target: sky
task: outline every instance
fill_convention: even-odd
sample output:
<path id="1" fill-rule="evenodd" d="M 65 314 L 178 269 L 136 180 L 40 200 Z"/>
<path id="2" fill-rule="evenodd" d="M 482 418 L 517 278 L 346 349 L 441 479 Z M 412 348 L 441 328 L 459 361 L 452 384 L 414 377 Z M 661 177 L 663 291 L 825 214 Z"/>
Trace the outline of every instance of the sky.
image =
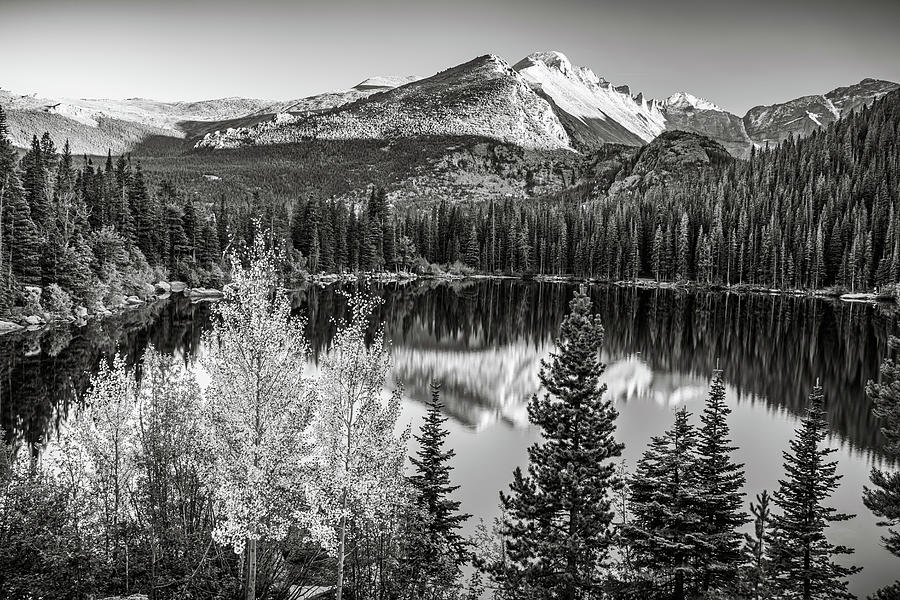
<path id="1" fill-rule="evenodd" d="M 628 0 L 331 0 L 327 1 L 237 0 L 0 0 L 0 88 L 44 97 L 151 98 L 162 100 L 195 100 L 232 96 L 282 100 L 348 88 L 371 75 L 428 75 L 486 53 L 496 54 L 513 63 L 536 50 L 557 50 L 615 84 L 628 84 L 633 92 L 660 99 L 681 90 L 703 97 L 738 115 L 758 104 L 770 104 L 855 83 L 868 76 L 900 82 L 900 0 Z"/>

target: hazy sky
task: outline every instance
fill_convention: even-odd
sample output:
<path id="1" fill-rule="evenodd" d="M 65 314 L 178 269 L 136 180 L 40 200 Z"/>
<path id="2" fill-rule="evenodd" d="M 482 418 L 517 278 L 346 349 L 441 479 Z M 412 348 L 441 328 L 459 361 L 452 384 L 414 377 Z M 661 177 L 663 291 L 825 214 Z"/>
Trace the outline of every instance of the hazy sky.
<path id="1" fill-rule="evenodd" d="M 742 115 L 749 107 L 825 91 L 870 77 L 900 81 L 900 0 L 634 0 L 630 1 L 522 0 L 373 0 L 353 1 L 115 0 L 0 0 L 0 88 L 45 96 L 178 99 L 194 100 L 235 95 L 284 100 L 349 87 L 368 76 L 382 74 L 431 74 L 484 53 L 495 53 L 513 63 L 534 50 L 556 49 L 609 80 L 658 99 L 683 89 Z"/>

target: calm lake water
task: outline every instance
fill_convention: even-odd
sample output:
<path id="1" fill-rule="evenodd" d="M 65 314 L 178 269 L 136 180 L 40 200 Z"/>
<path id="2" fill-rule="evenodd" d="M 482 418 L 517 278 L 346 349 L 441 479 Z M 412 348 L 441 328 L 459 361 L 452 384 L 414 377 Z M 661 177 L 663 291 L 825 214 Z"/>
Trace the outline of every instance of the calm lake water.
<path id="1" fill-rule="evenodd" d="M 863 596 L 896 578 L 900 564 L 881 548 L 875 520 L 859 499 L 882 442 L 863 389 L 866 381 L 875 377 L 897 319 L 893 307 L 792 297 L 627 289 L 597 285 L 590 292 L 606 328 L 606 382 L 620 412 L 618 431 L 628 465 L 634 465 L 648 440 L 671 426 L 674 408 L 687 405 L 697 423 L 711 373 L 717 362 L 724 371 L 732 414 L 733 437 L 747 470 L 747 496 L 776 488 L 781 473 L 782 453 L 799 422 L 809 391 L 819 377 L 826 393 L 833 444 L 843 479 L 832 504 L 858 517 L 830 528 L 831 540 L 857 548 L 850 562 L 866 567 L 852 580 L 851 591 Z M 527 462 L 526 448 L 540 436 L 527 422 L 526 400 L 538 390 L 538 364 L 549 352 L 575 285 L 481 280 L 453 283 L 429 281 L 375 286 L 367 289 L 384 299 L 377 316 L 392 344 L 394 378 L 404 386 L 404 420 L 420 424 L 430 380 L 440 380 L 456 455 L 454 475 L 463 509 L 475 516 L 467 528 L 497 515 L 498 492 L 507 486 L 514 468 Z M 72 404 L 78 401 L 100 360 L 120 351 L 133 363 L 149 344 L 190 361 L 200 350 L 200 336 L 209 324 L 209 306 L 173 300 L 82 327 L 0 337 L 0 416 L 7 438 L 22 446 L 46 441 Z M 326 350 L 335 328 L 332 318 L 346 314 L 346 299 L 332 286 L 298 291 L 293 298 L 296 312 L 305 316 L 314 357 Z"/>

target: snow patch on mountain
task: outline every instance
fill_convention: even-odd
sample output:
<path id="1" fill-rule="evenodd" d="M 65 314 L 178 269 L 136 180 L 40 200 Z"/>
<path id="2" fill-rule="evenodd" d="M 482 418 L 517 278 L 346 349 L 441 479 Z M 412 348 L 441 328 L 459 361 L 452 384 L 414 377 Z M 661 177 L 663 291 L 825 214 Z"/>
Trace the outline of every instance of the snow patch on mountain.
<path id="1" fill-rule="evenodd" d="M 558 109 L 585 125 L 590 125 L 593 121 L 614 122 L 641 140 L 650 141 L 665 129 L 665 118 L 654 101 L 647 102 L 642 95 L 637 98 L 631 96 L 628 86 L 615 87 L 586 67 L 574 66 L 563 53 L 556 51 L 535 52 L 513 66 L 520 75 L 537 91 L 551 99 Z M 616 139 L 607 139 L 599 141 L 625 141 Z"/>
<path id="2" fill-rule="evenodd" d="M 421 77 L 414 75 L 408 75 L 406 76 L 376 76 L 368 78 L 354 86 L 354 89 L 360 90 L 361 89 L 375 88 L 388 89 L 398 87 L 421 79 Z"/>
<path id="3" fill-rule="evenodd" d="M 704 110 L 724 112 L 719 106 L 703 98 L 682 91 L 673 94 L 663 101 L 663 105 L 666 110 Z"/>

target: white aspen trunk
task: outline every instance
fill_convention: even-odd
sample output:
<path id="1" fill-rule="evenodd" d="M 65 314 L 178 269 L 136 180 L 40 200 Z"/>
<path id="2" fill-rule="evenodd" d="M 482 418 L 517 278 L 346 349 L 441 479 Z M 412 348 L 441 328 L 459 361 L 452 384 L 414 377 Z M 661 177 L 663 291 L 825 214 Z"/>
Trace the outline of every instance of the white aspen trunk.
<path id="1" fill-rule="evenodd" d="M 342 600 L 342 595 L 344 572 L 345 539 L 346 529 L 346 517 L 344 513 L 346 509 L 347 499 L 347 495 L 345 490 L 342 500 L 342 514 L 340 524 L 337 564 L 337 587 L 335 596 L 336 600 Z"/>
<path id="2" fill-rule="evenodd" d="M 246 585 L 246 600 L 255 600 L 256 575 L 257 567 L 257 540 L 254 538 L 248 538 L 247 543 L 247 549 L 248 559 Z"/>

